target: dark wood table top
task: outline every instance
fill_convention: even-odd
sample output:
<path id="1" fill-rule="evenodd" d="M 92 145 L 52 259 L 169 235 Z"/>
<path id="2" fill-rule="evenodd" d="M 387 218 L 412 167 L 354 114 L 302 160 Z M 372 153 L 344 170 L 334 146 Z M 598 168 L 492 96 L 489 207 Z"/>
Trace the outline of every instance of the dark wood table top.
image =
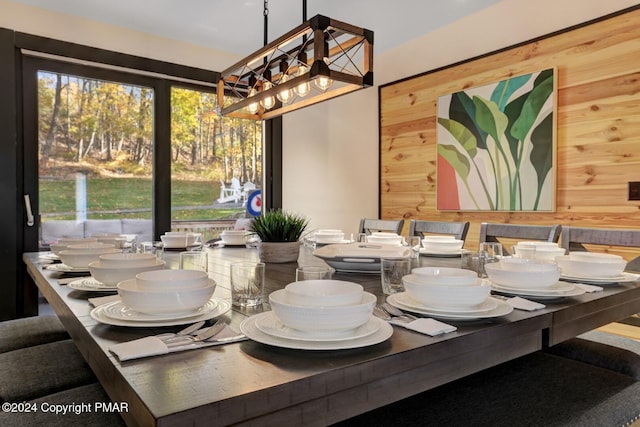
<path id="1" fill-rule="evenodd" d="M 546 308 L 535 312 L 516 310 L 504 317 L 480 321 L 450 322 L 458 327 L 458 331 L 433 338 L 395 326 L 393 336 L 387 341 L 365 348 L 331 351 L 309 351 L 278 348 L 251 341 L 129 361 L 120 363 L 108 350 L 111 345 L 165 331 L 174 331 L 181 328 L 130 328 L 100 324 L 90 317 L 91 306 L 86 300 L 95 294 L 74 290 L 57 282 L 58 273 L 43 270 L 39 253 L 24 254 L 28 272 L 60 318 L 113 401 L 129 403 L 130 411 L 121 415 L 129 425 L 162 426 L 250 424 L 286 424 L 327 425 L 423 391 L 532 352 L 640 311 L 640 287 L 634 282 L 548 304 Z M 218 285 L 214 295 L 230 301 L 229 280 L 229 265 L 233 262 L 258 259 L 256 250 L 247 248 L 208 248 L 210 273 Z M 293 281 L 296 267 L 325 263 L 312 255 L 311 249 L 302 247 L 298 263 L 267 265 L 265 295 Z M 336 273 L 334 279 L 358 282 L 382 301 L 380 274 Z M 262 308 L 245 310 L 235 308 L 222 317 L 236 329 L 246 317 L 270 308 L 265 303 Z M 420 257 L 419 265 L 459 266 L 460 259 Z"/>

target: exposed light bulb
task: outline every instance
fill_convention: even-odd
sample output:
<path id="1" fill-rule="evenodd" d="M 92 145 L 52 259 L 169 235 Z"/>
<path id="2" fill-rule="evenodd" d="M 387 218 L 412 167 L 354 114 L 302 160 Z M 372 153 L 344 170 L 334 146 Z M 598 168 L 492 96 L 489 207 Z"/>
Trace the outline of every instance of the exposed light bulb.
<path id="1" fill-rule="evenodd" d="M 291 89 L 286 89 L 279 92 L 278 91 L 277 98 L 283 103 L 285 104 L 290 103 L 293 97 L 293 90 Z M 280 84 L 283 83 L 287 82 L 289 80 L 289 76 L 287 74 L 283 74 L 279 82 Z"/>
<path id="2" fill-rule="evenodd" d="M 314 79 L 314 85 L 320 90 L 324 92 L 325 91 L 332 85 L 333 81 L 333 80 L 328 77 L 324 76 L 319 76 Z"/>
<path id="3" fill-rule="evenodd" d="M 295 87 L 294 86 L 293 90 L 297 96 L 303 97 L 307 95 L 310 91 L 310 83 L 308 82 L 304 82 L 306 83 L 302 83 Z M 301 76 L 305 74 L 309 71 L 309 67 L 305 65 L 300 65 L 297 71 L 296 76 Z"/>
<path id="4" fill-rule="evenodd" d="M 275 104 L 275 98 L 272 96 L 264 98 L 260 101 L 260 105 L 267 110 L 273 108 Z M 274 86 L 271 82 L 267 81 L 265 81 L 262 86 L 263 87 L 263 91 L 266 90 L 270 89 Z"/>
<path id="5" fill-rule="evenodd" d="M 259 105 L 257 101 L 253 103 L 249 104 L 247 108 L 249 112 L 249 113 L 253 114 L 257 113 L 259 109 Z M 256 95 L 258 91 L 254 88 L 252 88 L 249 92 L 248 97 L 252 97 Z"/>

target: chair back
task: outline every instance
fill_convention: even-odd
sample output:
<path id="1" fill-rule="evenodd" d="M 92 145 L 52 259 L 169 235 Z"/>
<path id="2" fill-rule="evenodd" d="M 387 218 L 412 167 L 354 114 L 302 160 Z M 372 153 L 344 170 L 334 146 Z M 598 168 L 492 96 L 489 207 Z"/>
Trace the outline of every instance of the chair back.
<path id="1" fill-rule="evenodd" d="M 558 243 L 562 227 L 558 224 L 552 225 L 526 225 L 498 223 L 481 223 L 479 242 L 499 242 L 503 243 L 503 253 L 508 256 L 510 253 L 507 247 L 500 239 L 529 240 L 535 240 L 553 242 Z"/>
<path id="2" fill-rule="evenodd" d="M 401 234 L 404 223 L 404 220 L 391 220 L 371 219 L 363 218 L 360 222 L 359 232 L 369 235 L 373 232 L 390 232 L 398 234 Z"/>
<path id="3" fill-rule="evenodd" d="M 410 220 L 409 236 L 418 236 L 422 238 L 427 234 L 452 235 L 457 239 L 464 241 L 468 232 L 470 224 L 469 222 L 456 222 L 436 221 Z"/>
<path id="4" fill-rule="evenodd" d="M 573 251 L 589 251 L 584 245 L 609 246 L 636 248 L 640 249 L 640 230 L 632 229 L 607 229 L 566 226 L 562 228 L 561 239 L 561 246 L 570 252 Z M 640 271 L 640 256 L 638 256 L 627 262 L 627 270 Z"/>

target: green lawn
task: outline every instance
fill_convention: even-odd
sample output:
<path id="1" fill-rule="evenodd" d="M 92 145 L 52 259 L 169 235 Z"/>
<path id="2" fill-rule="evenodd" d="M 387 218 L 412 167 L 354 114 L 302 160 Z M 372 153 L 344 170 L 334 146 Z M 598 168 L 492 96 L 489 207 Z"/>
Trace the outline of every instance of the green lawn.
<path id="1" fill-rule="evenodd" d="M 94 179 L 88 178 L 86 182 L 87 192 L 87 217 L 93 219 L 134 218 L 151 218 L 152 194 L 152 183 L 150 179 L 136 178 L 104 178 Z M 176 220 L 221 219 L 230 217 L 241 209 L 212 209 L 213 202 L 219 197 L 220 185 L 202 181 L 172 180 L 172 207 L 186 207 L 190 209 L 173 209 L 172 218 Z M 75 202 L 76 184 L 74 180 L 40 181 L 40 211 L 48 219 L 74 219 L 76 207 Z M 57 214 L 52 216 L 46 214 Z M 124 210 L 129 212 L 119 212 Z"/>

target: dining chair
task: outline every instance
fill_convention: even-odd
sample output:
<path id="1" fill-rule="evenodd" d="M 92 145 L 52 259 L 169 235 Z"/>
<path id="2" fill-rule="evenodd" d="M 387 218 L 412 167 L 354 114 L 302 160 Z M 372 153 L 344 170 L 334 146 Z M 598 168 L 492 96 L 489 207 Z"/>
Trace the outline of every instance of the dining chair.
<path id="1" fill-rule="evenodd" d="M 562 227 L 558 224 L 550 225 L 527 225 L 517 224 L 495 223 L 489 223 L 483 222 L 480 229 L 479 243 L 490 242 L 496 242 L 503 243 L 503 255 L 510 255 L 508 248 L 501 239 L 526 240 L 533 240 L 553 242 L 558 243 Z"/>
<path id="2" fill-rule="evenodd" d="M 404 219 L 398 220 L 390 220 L 374 219 L 364 218 L 360 221 L 359 232 L 369 235 L 373 232 L 392 232 L 397 234 L 401 234 L 403 227 L 404 223 Z"/>
<path id="3" fill-rule="evenodd" d="M 424 237 L 426 232 L 428 234 L 453 235 L 456 239 L 464 241 L 468 232 L 470 224 L 469 222 L 458 222 L 436 221 L 414 220 L 410 220 L 409 236 L 415 236 Z"/>
<path id="4" fill-rule="evenodd" d="M 0 354 L 11 351 L 42 344 L 68 339 L 70 338 L 63 325 L 56 316 L 48 315 L 43 315 L 4 321 L 0 323 Z"/>
<path id="5" fill-rule="evenodd" d="M 606 251 L 606 247 L 613 246 L 636 248 L 640 249 L 640 229 L 610 229 L 563 226 L 561 236 L 561 246 L 570 252 L 575 251 L 589 251 L 584 245 L 589 245 L 593 249 L 601 248 Z M 627 270 L 640 271 L 640 255 L 627 262 Z"/>

